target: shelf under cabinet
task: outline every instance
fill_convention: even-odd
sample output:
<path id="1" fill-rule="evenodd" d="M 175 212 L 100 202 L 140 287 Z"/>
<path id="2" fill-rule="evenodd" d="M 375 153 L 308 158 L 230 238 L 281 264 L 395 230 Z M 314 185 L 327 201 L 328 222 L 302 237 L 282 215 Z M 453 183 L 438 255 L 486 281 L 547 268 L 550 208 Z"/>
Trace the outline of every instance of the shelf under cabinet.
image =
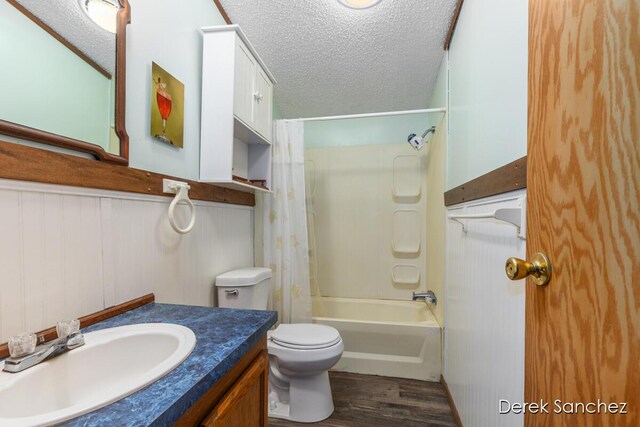
<path id="1" fill-rule="evenodd" d="M 246 182 L 237 180 L 229 180 L 227 181 L 211 181 L 210 183 L 217 185 L 221 187 L 229 188 L 247 192 L 248 191 L 253 192 L 258 191 L 266 193 L 270 193 L 272 192 L 269 188 L 263 187 Z"/>
<path id="2" fill-rule="evenodd" d="M 250 145 L 254 144 L 258 144 L 271 145 L 269 141 L 260 134 L 251 128 L 247 125 L 240 119 L 234 115 L 234 137 Z"/>

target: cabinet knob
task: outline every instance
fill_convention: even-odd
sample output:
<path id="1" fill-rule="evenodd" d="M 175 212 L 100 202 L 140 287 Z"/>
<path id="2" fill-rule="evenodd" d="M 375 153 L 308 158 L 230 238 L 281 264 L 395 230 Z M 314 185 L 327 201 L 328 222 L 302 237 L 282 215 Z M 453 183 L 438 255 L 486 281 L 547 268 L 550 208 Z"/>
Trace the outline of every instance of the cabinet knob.
<path id="1" fill-rule="evenodd" d="M 257 92 L 254 94 L 254 98 L 259 102 L 263 100 L 263 95 L 259 92 Z"/>

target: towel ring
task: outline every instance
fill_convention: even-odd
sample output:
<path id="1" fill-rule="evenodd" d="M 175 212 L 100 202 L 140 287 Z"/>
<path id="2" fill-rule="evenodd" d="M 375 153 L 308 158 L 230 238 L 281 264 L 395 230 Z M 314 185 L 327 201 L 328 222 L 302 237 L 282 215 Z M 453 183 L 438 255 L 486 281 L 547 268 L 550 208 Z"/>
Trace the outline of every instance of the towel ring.
<path id="1" fill-rule="evenodd" d="M 191 231 L 195 224 L 196 215 L 194 203 L 189 199 L 188 194 L 189 185 L 177 185 L 173 188 L 176 190 L 176 195 L 170 204 L 168 214 L 171 227 L 178 233 L 185 234 Z M 177 223 L 175 217 L 175 208 L 180 202 L 184 202 L 189 207 L 191 218 L 188 225 L 184 228 L 180 228 Z"/>

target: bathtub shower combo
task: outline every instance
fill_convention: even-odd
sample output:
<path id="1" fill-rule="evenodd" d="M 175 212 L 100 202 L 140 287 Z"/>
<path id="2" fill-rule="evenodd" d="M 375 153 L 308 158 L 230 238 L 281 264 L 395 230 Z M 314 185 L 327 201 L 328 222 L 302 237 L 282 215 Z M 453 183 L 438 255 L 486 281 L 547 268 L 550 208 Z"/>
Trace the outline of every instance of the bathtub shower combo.
<path id="1" fill-rule="evenodd" d="M 304 165 L 309 251 L 309 265 L 313 322 L 334 327 L 339 331 L 344 343 L 344 353 L 334 370 L 377 375 L 438 381 L 441 374 L 441 329 L 432 311 L 437 302 L 433 292 L 425 291 L 430 285 L 426 283 L 427 207 L 425 196 L 427 187 L 426 164 L 429 151 L 420 149 L 436 131 L 436 126 L 443 117 L 443 109 L 405 111 L 403 121 L 408 131 L 427 127 L 421 137 L 411 133 L 407 140 L 401 133 L 390 140 L 361 138 L 344 130 L 344 119 L 349 119 L 351 128 L 362 128 L 372 125 L 370 116 L 386 114 L 359 115 L 305 119 L 305 135 Z M 337 118 L 343 119 L 342 124 L 328 123 Z M 391 126 L 398 122 L 386 122 Z"/>

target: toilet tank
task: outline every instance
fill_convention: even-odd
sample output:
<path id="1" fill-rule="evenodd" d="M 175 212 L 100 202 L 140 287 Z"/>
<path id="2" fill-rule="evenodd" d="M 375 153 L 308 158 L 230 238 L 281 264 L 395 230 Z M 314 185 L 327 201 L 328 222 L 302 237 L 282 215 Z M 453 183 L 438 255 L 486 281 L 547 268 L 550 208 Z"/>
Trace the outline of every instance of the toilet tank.
<path id="1" fill-rule="evenodd" d="M 266 310 L 267 308 L 270 284 L 272 273 L 269 268 L 262 268 L 255 267 L 251 268 L 244 268 L 230 271 L 216 277 L 216 286 L 218 294 L 218 306 L 225 308 L 234 308 L 247 309 Z"/>

